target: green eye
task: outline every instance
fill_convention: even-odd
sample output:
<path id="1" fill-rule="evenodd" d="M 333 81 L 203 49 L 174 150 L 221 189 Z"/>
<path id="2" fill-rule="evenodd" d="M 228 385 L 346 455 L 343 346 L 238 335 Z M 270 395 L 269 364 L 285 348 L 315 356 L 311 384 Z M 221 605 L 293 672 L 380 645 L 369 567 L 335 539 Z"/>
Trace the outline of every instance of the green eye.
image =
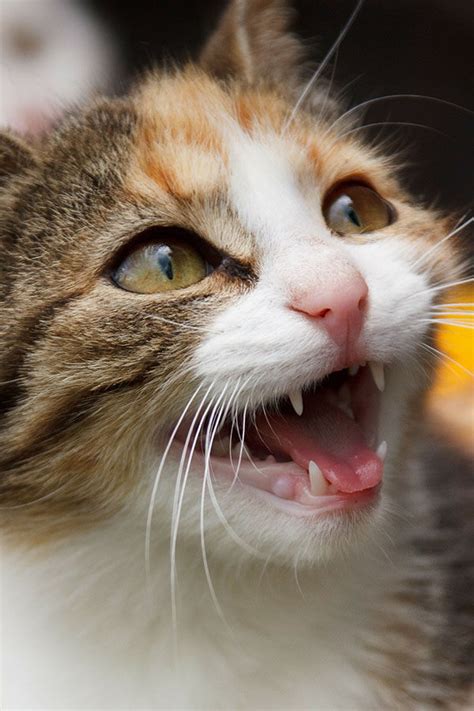
<path id="1" fill-rule="evenodd" d="M 384 228 L 393 222 L 393 212 L 389 204 L 371 188 L 361 184 L 346 184 L 331 192 L 324 202 L 323 211 L 326 222 L 331 229 L 340 234 L 353 234 L 370 232 Z"/>
<path id="2" fill-rule="evenodd" d="M 157 242 L 150 242 L 139 246 L 124 258 L 112 275 L 114 282 L 123 289 L 137 293 L 150 294 L 185 288 L 200 281 L 208 275 L 208 264 L 193 246 L 172 238 Z"/>

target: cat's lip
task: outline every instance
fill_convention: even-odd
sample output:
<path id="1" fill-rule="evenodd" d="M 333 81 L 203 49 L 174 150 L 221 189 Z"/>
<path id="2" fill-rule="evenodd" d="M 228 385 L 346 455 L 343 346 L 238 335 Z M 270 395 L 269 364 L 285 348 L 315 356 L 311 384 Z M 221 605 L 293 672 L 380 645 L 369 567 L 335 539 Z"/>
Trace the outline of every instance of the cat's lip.
<path id="1" fill-rule="evenodd" d="M 242 460 L 237 472 L 237 462 L 212 455 L 207 459 L 205 455 L 195 451 L 192 458 L 193 468 L 210 477 L 208 484 L 213 490 L 216 482 L 227 484 L 224 495 L 231 495 L 233 491 L 249 492 L 290 515 L 303 516 L 350 511 L 364 507 L 375 502 L 381 489 L 381 483 L 361 491 L 349 493 L 338 492 L 328 487 L 326 494 L 314 496 L 311 492 L 307 472 L 294 463 L 252 462 L 248 459 Z M 177 455 L 181 450 L 175 444 Z"/>
<path id="2" fill-rule="evenodd" d="M 222 426 L 210 451 L 206 452 L 205 438 L 195 440 L 197 446 L 192 458 L 193 470 L 200 469 L 209 481 L 228 482 L 231 489 L 242 485 L 253 488 L 260 495 L 292 504 L 289 510 L 321 512 L 328 510 L 353 508 L 371 500 L 380 488 L 386 448 L 385 442 L 375 448 L 381 390 L 371 367 L 363 366 L 333 373 L 330 378 L 301 395 L 301 402 L 294 402 L 291 396 L 270 414 L 264 409 L 253 414 L 253 424 L 247 426 L 243 440 L 231 449 L 233 425 Z M 183 431 L 178 433 L 177 439 L 183 441 Z M 337 399 L 339 392 L 343 392 L 342 402 Z"/>

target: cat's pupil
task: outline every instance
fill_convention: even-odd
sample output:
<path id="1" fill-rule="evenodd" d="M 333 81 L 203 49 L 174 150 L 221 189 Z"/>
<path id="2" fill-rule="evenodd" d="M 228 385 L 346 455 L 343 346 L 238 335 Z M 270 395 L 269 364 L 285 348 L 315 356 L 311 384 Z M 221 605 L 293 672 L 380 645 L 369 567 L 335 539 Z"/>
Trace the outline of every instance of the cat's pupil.
<path id="1" fill-rule="evenodd" d="M 164 246 L 158 250 L 157 260 L 163 274 L 171 281 L 174 277 L 173 267 L 171 255 L 171 248 Z"/>
<path id="2" fill-rule="evenodd" d="M 362 224 L 357 213 L 353 208 L 354 207 L 348 207 L 348 211 L 347 213 L 350 220 L 350 221 L 358 227 L 362 227 Z"/>

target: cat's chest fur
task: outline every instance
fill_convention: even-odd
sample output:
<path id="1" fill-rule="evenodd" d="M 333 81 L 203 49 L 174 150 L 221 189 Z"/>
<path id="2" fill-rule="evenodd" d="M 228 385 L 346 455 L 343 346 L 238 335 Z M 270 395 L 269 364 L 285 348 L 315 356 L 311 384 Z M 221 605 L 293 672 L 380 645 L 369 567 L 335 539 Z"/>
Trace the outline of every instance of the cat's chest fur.
<path id="1" fill-rule="evenodd" d="M 213 566 L 213 586 L 225 620 L 216 611 L 200 561 L 182 555 L 178 573 L 179 604 L 176 617 L 177 652 L 170 613 L 169 586 L 169 562 L 165 554 L 155 560 L 156 587 L 147 587 L 144 577 L 142 551 L 132 528 L 110 525 L 103 533 L 101 543 L 84 535 L 50 556 L 48 564 L 36 566 L 34 561 L 4 558 L 4 643 L 10 651 L 3 677 L 8 682 L 3 694 L 6 708 L 127 708 L 246 709 L 263 708 L 368 709 L 395 702 L 393 679 L 387 680 L 383 671 L 392 664 L 393 642 L 380 636 L 385 624 L 392 627 L 403 621 L 405 629 L 412 624 L 406 608 L 397 623 L 391 598 L 395 570 L 405 564 L 397 555 L 388 562 L 371 547 L 371 552 L 326 568 L 298 575 L 297 570 L 275 571 L 264 567 L 264 561 L 234 578 L 223 567 Z M 135 563 L 125 556 L 136 543 Z M 415 650 L 405 649 L 406 664 Z M 390 632 L 397 647 L 396 629 Z"/>

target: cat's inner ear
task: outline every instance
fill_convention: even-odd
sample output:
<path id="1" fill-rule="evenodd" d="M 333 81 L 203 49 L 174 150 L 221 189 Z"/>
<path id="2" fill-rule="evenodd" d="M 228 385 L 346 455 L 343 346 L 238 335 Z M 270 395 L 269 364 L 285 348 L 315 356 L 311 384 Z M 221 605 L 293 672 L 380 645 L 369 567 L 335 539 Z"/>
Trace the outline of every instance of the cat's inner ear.
<path id="1" fill-rule="evenodd" d="M 0 132 L 0 188 L 8 184 L 9 180 L 24 173 L 34 166 L 37 162 L 37 157 L 33 148 L 17 136 L 12 133 L 6 132 Z"/>
<path id="2" fill-rule="evenodd" d="M 293 83 L 297 80 L 303 56 L 302 44 L 288 29 L 291 14 L 285 0 L 231 0 L 214 33 L 210 38 L 200 57 L 201 66 L 216 77 L 224 79 L 230 77 L 250 83 L 263 81 L 271 84 Z"/>

